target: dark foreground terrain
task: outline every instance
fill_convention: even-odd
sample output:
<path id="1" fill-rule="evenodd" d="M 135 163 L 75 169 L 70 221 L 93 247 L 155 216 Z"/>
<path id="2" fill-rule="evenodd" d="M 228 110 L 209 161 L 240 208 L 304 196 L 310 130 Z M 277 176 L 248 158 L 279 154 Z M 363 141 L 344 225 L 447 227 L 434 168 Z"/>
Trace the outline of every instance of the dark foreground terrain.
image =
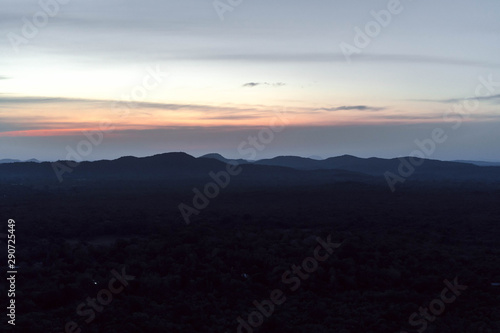
<path id="1" fill-rule="evenodd" d="M 383 176 L 345 169 L 305 170 L 291 169 L 283 166 L 247 165 L 211 198 L 194 203 L 195 188 L 203 192 L 205 185 L 213 181 L 208 172 L 226 170 L 223 162 L 207 159 L 202 166 L 181 155 L 181 160 L 149 160 L 147 165 L 131 158 L 120 161 L 127 165 L 81 164 L 60 183 L 46 164 L 26 163 L 1 167 L 0 204 L 3 223 L 1 232 L 6 233 L 8 219 L 15 219 L 17 280 L 16 285 L 16 326 L 8 325 L 4 309 L 0 329 L 6 332 L 337 332 L 345 333 L 406 332 L 500 332 L 500 266 L 500 183 L 482 178 L 459 177 L 440 181 L 431 176 L 410 177 L 392 193 Z M 182 203 L 193 209 L 187 221 L 178 207 Z M 1 269 L 6 272 L 6 239 L 3 239 Z M 7 284 L 3 282 L 1 308 L 6 309 Z"/>

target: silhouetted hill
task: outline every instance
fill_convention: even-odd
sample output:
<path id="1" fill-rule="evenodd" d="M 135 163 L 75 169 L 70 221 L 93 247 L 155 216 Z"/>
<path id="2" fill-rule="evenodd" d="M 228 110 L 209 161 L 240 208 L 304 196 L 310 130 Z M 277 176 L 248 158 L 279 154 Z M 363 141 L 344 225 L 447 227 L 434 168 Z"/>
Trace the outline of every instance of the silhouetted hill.
<path id="1" fill-rule="evenodd" d="M 208 170 L 217 170 L 223 168 L 225 164 L 221 162 L 211 159 L 197 159 L 192 156 L 185 153 L 178 152 L 174 153 L 168 153 L 140 158 L 130 156 L 124 157 L 114 160 L 106 160 L 91 162 L 82 162 L 74 169 L 73 176 L 76 177 L 90 179 L 95 178 L 118 179 L 176 179 L 190 177 L 196 178 L 207 174 Z"/>
<path id="2" fill-rule="evenodd" d="M 471 164 L 433 160 L 421 160 L 421 165 L 414 167 L 409 164 L 409 158 L 400 159 L 360 158 L 347 155 L 320 160 L 291 156 L 282 156 L 253 163 L 247 162 L 238 166 L 243 172 L 230 181 L 241 184 L 265 186 L 326 184 L 337 181 L 352 181 L 369 183 L 376 182 L 385 182 L 385 173 L 390 172 L 395 175 L 399 175 L 399 169 L 406 173 L 409 168 L 413 170 L 408 177 L 422 181 L 471 181 L 489 181 L 500 182 L 500 167 L 482 167 Z M 140 158 L 129 156 L 119 158 L 115 160 L 105 160 L 77 163 L 70 161 L 60 161 L 53 164 L 48 162 L 38 163 L 29 162 L 0 164 L 0 181 L 12 183 L 22 183 L 32 181 L 57 182 L 56 168 L 64 180 L 84 181 L 103 180 L 146 181 L 167 180 L 172 184 L 184 184 L 190 181 L 209 181 L 211 172 L 218 173 L 227 169 L 227 161 L 234 162 L 219 155 L 196 158 L 183 152 L 175 152 Z M 406 161 L 406 165 L 402 165 L 402 161 Z"/>
<path id="3" fill-rule="evenodd" d="M 349 155 L 342 155 L 344 156 L 333 157 L 322 160 L 315 160 L 307 158 L 292 156 L 282 156 L 271 159 L 258 160 L 255 164 L 263 165 L 289 167 L 304 170 L 344 170 L 379 177 L 383 177 L 386 172 L 391 172 L 398 175 L 402 160 L 398 158 L 390 159 L 376 158 L 361 158 Z M 434 180 L 438 179 L 459 180 L 471 179 L 490 180 L 500 180 L 500 167 L 488 168 L 466 163 L 441 161 L 437 160 L 426 159 L 421 161 L 421 165 L 414 167 L 414 171 L 411 176 L 422 180 Z M 410 157 L 404 157 L 403 160 L 410 161 Z"/>
<path id="4" fill-rule="evenodd" d="M 201 158 L 206 158 L 215 159 L 225 163 L 233 163 L 244 164 L 248 163 L 248 161 L 243 159 L 228 159 L 217 153 L 211 153 L 198 157 Z"/>
<path id="5" fill-rule="evenodd" d="M 452 161 L 454 162 L 471 164 L 479 166 L 500 166 L 500 162 L 493 162 L 477 161 L 459 160 L 455 160 L 457 161 Z"/>
<path id="6" fill-rule="evenodd" d="M 309 158 L 300 157 L 294 156 L 279 156 L 274 158 L 268 159 L 258 160 L 253 164 L 263 165 L 289 167 L 297 169 L 309 170 L 326 169 L 331 169 L 324 166 L 321 160 L 316 160 Z"/>
<path id="7" fill-rule="evenodd" d="M 8 163 L 12 163 L 21 162 L 20 160 L 12 159 L 1 159 L 0 162 L 0 164 Z"/>
<path id="8" fill-rule="evenodd" d="M 0 159 L 0 164 L 9 163 L 15 163 L 22 162 L 24 162 L 23 161 L 16 159 Z M 31 159 L 24 161 L 25 162 L 33 162 L 37 163 L 41 162 L 36 159 Z"/>
<path id="9" fill-rule="evenodd" d="M 360 171 L 362 170 L 366 173 L 370 173 L 370 166 L 374 164 L 375 161 L 370 159 L 370 163 L 367 162 L 368 160 L 349 155 L 344 155 L 337 157 L 333 157 L 322 160 L 293 156 L 281 156 L 270 159 L 265 159 L 254 162 L 255 164 L 264 165 L 280 166 L 306 170 L 333 169 L 345 169 L 343 170 L 359 169 L 359 166 L 363 166 Z"/>

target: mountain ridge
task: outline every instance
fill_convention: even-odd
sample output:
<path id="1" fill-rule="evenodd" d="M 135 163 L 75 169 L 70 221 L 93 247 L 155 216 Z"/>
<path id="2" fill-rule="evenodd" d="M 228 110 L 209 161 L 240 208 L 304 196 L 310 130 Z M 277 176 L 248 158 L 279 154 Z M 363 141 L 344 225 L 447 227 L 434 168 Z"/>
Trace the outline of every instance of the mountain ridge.
<path id="1" fill-rule="evenodd" d="M 409 161 L 417 161 L 409 157 L 388 159 L 374 157 L 370 158 L 362 158 L 350 155 L 345 155 L 319 160 L 295 156 L 278 156 L 274 158 L 255 161 L 225 159 L 221 154 L 208 154 L 197 158 L 183 152 L 170 152 L 143 157 L 125 156 L 112 160 L 85 161 L 78 163 L 74 161 L 64 161 L 35 163 L 27 162 L 0 164 L 0 181 L 15 179 L 19 180 L 34 179 L 48 181 L 60 179 L 83 180 L 168 180 L 173 183 L 180 183 L 184 181 L 198 179 L 207 179 L 211 173 L 220 173 L 230 167 L 244 170 L 238 181 L 275 184 L 301 185 L 309 182 L 317 184 L 337 180 L 371 182 L 385 182 L 388 173 L 398 176 L 404 168 L 410 168 L 411 172 L 403 178 L 411 177 L 416 180 L 429 181 L 462 181 L 467 180 L 500 182 L 500 166 L 479 166 L 467 163 L 442 161 L 429 159 L 418 160 L 419 165 L 412 166 Z"/>

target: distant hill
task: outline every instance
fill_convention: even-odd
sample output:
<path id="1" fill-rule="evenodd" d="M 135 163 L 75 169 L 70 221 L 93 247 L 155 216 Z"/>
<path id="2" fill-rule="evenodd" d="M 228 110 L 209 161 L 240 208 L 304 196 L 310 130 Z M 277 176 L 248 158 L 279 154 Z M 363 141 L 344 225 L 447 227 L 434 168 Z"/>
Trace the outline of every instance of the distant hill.
<path id="1" fill-rule="evenodd" d="M 12 159 L 1 159 L 0 162 L 0 164 L 8 163 L 12 163 L 21 162 L 20 160 Z"/>
<path id="2" fill-rule="evenodd" d="M 400 159 L 367 158 L 361 158 L 349 155 L 343 155 L 341 156 L 328 158 L 323 160 L 317 160 L 309 158 L 290 156 L 280 156 L 270 159 L 265 159 L 254 162 L 256 164 L 261 165 L 278 166 L 287 167 L 304 170 L 332 170 L 339 169 L 352 171 L 375 175 L 379 175 L 398 167 L 400 163 Z M 429 171 L 429 164 L 436 170 L 448 166 L 451 170 L 455 168 L 464 168 L 462 163 L 447 162 L 434 160 L 425 160 L 422 166 L 416 169 L 425 168 Z"/>
<path id="3" fill-rule="evenodd" d="M 83 183 L 97 181 L 167 181 L 170 185 L 181 186 L 192 183 L 198 184 L 213 181 L 210 173 L 216 174 L 227 171 L 228 163 L 212 158 L 196 158 L 183 152 L 161 154 L 140 158 L 129 156 L 123 157 L 113 160 L 103 160 L 91 162 L 58 161 L 54 163 L 45 162 L 41 163 L 9 163 L 0 165 L 0 182 L 6 182 L 14 184 L 23 184 L 37 182 L 58 184 L 58 180 L 54 168 L 65 171 L 62 177 L 64 181 Z M 270 186 L 320 184 L 327 182 L 342 180 L 355 180 L 363 182 L 372 182 L 372 176 L 345 171 L 324 170 L 323 172 L 312 172 L 285 167 L 248 164 L 243 164 L 237 167 L 242 170 L 241 175 L 231 177 L 231 184 L 245 184 L 254 186 Z"/>
<path id="4" fill-rule="evenodd" d="M 391 159 L 375 158 L 361 158 L 349 155 L 342 155 L 344 156 L 333 157 L 322 160 L 292 156 L 281 156 L 270 159 L 258 160 L 255 164 L 262 165 L 288 167 L 303 170 L 344 170 L 374 176 L 383 177 L 387 171 L 397 173 L 401 163 L 401 160 L 397 158 Z M 496 166 L 491 168 L 483 167 L 469 163 L 451 162 L 427 159 L 420 166 L 415 167 L 415 171 L 412 175 L 415 179 L 428 180 L 436 180 L 440 179 L 457 180 L 477 179 L 486 180 L 497 180 L 500 176 L 500 166 Z M 403 159 L 408 160 L 408 156 Z"/>
<path id="5" fill-rule="evenodd" d="M 36 159 L 32 159 L 24 161 L 23 161 L 16 159 L 1 159 L 0 162 L 0 164 L 11 163 L 28 162 L 40 163 L 40 161 Z"/>
<path id="6" fill-rule="evenodd" d="M 454 162 L 471 164 L 479 166 L 500 166 L 500 162 L 494 162 L 476 161 L 458 160 L 456 161 L 454 161 Z"/>
<path id="7" fill-rule="evenodd" d="M 64 171 L 63 180 L 84 182 L 89 181 L 166 181 L 170 184 L 187 184 L 191 182 L 211 181 L 209 174 L 227 170 L 228 162 L 235 161 L 241 162 L 238 167 L 242 170 L 241 175 L 231 178 L 231 183 L 272 186 L 315 184 L 324 184 L 337 181 L 351 181 L 367 183 L 379 182 L 385 183 L 384 173 L 391 172 L 397 176 L 401 163 L 401 159 L 363 158 L 347 155 L 318 160 L 294 156 L 284 156 L 252 162 L 226 159 L 219 154 L 210 154 L 197 158 L 182 152 L 175 152 L 140 158 L 128 156 L 112 160 L 76 163 L 71 161 L 59 161 L 54 164 L 48 162 L 36 163 L 0 163 L 0 182 L 21 183 L 37 181 L 58 183 L 54 165 L 59 172 Z M 500 182 L 500 166 L 483 167 L 467 163 L 449 162 L 434 160 L 423 160 L 422 165 L 415 167 L 410 179 L 422 181 L 467 181 Z"/>
<path id="8" fill-rule="evenodd" d="M 280 156 L 270 159 L 265 159 L 255 162 L 255 164 L 264 165 L 282 166 L 305 170 L 332 169 L 348 169 L 352 168 L 356 165 L 363 164 L 364 159 L 363 159 L 349 155 L 342 155 L 344 156 L 334 157 L 322 160 L 293 156 Z"/>
<path id="9" fill-rule="evenodd" d="M 230 163 L 245 164 L 250 163 L 246 160 L 242 159 L 228 159 L 217 153 L 211 153 L 198 157 L 201 158 L 206 158 L 215 159 L 222 162 L 226 163 Z"/>
<path id="10" fill-rule="evenodd" d="M 294 156 L 279 156 L 274 158 L 268 159 L 264 159 L 254 162 L 254 164 L 261 165 L 278 166 L 289 167 L 297 169 L 308 170 L 325 169 L 329 169 L 323 163 L 324 160 L 316 160 L 309 158 L 300 157 Z"/>

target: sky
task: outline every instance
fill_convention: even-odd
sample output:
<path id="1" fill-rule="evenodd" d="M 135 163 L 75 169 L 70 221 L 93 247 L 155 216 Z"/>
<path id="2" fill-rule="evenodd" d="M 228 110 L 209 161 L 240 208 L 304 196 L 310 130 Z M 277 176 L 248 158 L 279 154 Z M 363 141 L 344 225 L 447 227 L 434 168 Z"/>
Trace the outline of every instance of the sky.
<path id="1" fill-rule="evenodd" d="M 319 158 L 348 154 L 363 157 L 393 157 L 423 154 L 434 159 L 500 161 L 500 59 L 500 2 L 496 0 L 467 1 L 463 0 L 418 1 L 304 0 L 135 0 L 0 0 L 0 158 L 37 159 L 47 161 L 62 159 L 87 160 L 112 159 L 125 155 L 144 156 L 173 151 L 183 151 L 195 156 L 216 152 L 230 158 L 267 158 L 280 155 L 294 155 Z"/>

